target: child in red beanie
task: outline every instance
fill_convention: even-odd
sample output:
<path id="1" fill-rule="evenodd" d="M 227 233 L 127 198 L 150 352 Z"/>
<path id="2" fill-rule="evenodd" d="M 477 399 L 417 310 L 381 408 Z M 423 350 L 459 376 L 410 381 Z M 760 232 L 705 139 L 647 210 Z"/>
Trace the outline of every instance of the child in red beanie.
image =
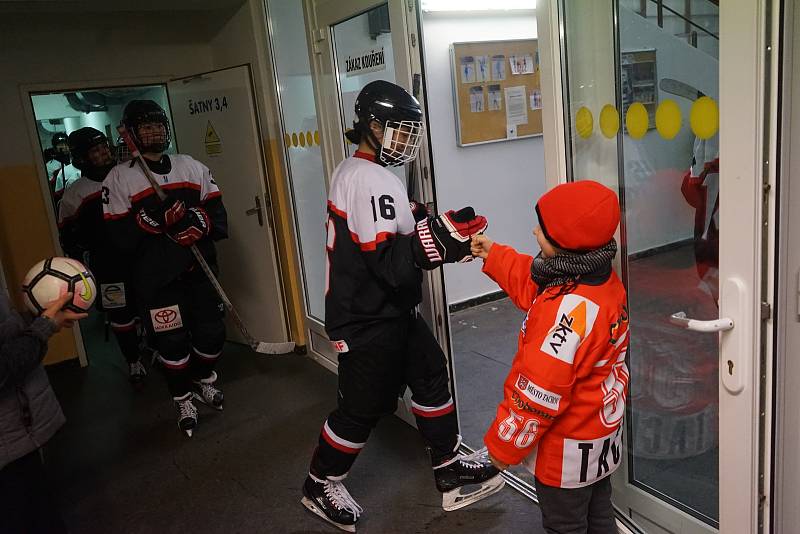
<path id="1" fill-rule="evenodd" d="M 582 181 L 559 185 L 541 197 L 536 207 L 539 225 L 533 232 L 542 251 L 534 258 L 480 235 L 472 239 L 472 254 L 484 259 L 483 271 L 503 289 L 520 309 L 527 311 L 518 339 L 518 350 L 504 385 L 504 398 L 484 439 L 493 463 L 500 469 L 523 462 L 533 472 L 545 530 L 549 533 L 616 533 L 609 476 L 622 462 L 622 426 L 629 375 L 625 362 L 628 340 L 628 317 L 625 288 L 611 266 L 618 247 L 613 237 L 620 218 L 618 199 L 613 191 L 595 181 Z"/>

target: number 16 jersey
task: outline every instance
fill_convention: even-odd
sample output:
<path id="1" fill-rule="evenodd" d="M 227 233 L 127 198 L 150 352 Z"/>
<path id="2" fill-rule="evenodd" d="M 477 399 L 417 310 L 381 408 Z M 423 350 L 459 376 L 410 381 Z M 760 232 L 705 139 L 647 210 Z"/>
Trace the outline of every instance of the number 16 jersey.
<path id="1" fill-rule="evenodd" d="M 328 201 L 326 256 L 326 330 L 336 349 L 343 353 L 365 343 L 380 322 L 406 316 L 421 300 L 421 287 L 422 275 L 413 258 L 412 245 L 415 223 L 409 204 L 406 190 L 400 179 L 390 171 L 376 163 L 373 155 L 357 151 L 354 156 L 343 161 L 334 169 Z"/>

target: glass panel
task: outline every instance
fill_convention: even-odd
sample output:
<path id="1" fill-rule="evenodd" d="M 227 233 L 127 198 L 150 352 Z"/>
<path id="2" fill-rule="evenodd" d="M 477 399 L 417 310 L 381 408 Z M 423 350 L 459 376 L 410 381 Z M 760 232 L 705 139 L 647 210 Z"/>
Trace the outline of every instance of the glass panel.
<path id="1" fill-rule="evenodd" d="M 434 167 L 436 195 L 439 212 L 470 205 L 489 220 L 488 236 L 526 254 L 535 255 L 540 250 L 532 233 L 536 218 L 532 205 L 545 190 L 543 137 L 528 137 L 459 147 L 454 115 L 453 77 L 450 47 L 454 43 L 472 43 L 483 48 L 473 52 L 502 63 L 491 74 L 494 80 L 470 84 L 477 85 L 532 83 L 523 74 L 511 75 L 509 58 L 502 56 L 508 44 L 505 40 L 532 40 L 537 38 L 537 19 L 534 11 L 503 11 L 497 7 L 477 16 L 465 17 L 463 13 L 422 12 L 427 108 Z M 479 260 L 464 264 L 444 265 L 444 270 L 458 413 L 463 442 L 475 449 L 482 448 L 484 435 L 494 420 L 498 405 L 503 399 L 503 385 L 517 350 L 518 335 L 527 310 L 518 309 L 481 270 L 483 262 Z M 504 100 L 498 109 L 485 109 L 477 115 L 482 120 L 493 121 L 499 118 L 504 125 L 506 109 Z M 534 479 L 524 466 L 513 466 L 512 471 L 530 483 Z M 530 122 L 537 120 L 534 100 L 526 102 Z M 539 63 L 534 52 L 533 62 L 538 70 Z M 461 83 L 460 70 L 456 75 L 456 82 Z"/>
<path id="2" fill-rule="evenodd" d="M 117 127 L 121 120 L 124 108 L 129 101 L 136 99 L 154 100 L 171 116 L 166 87 L 162 85 L 145 86 L 98 88 L 31 95 L 38 136 L 43 153 L 51 196 L 56 216 L 58 219 L 59 204 L 65 190 L 80 178 L 80 172 L 72 164 L 65 136 L 83 127 L 92 127 L 104 133 L 109 140 L 111 148 L 125 158 L 129 151 L 120 149 L 125 145 L 118 137 Z M 86 354 L 91 358 L 108 352 L 119 353 L 117 343 L 108 344 L 105 339 L 105 314 L 92 307 L 89 318 L 79 323 Z M 166 153 L 176 153 L 178 144 L 172 127 L 173 142 Z M 76 258 L 92 269 L 92 259 L 88 253 L 81 258 Z M 123 361 L 121 352 L 117 361 Z"/>
<path id="3" fill-rule="evenodd" d="M 713 526 L 718 526 L 718 336 L 689 331 L 669 324 L 669 315 L 681 311 L 696 319 L 717 318 L 718 216 L 718 143 L 716 131 L 716 102 L 718 91 L 718 62 L 714 54 L 693 46 L 667 26 L 661 28 L 637 9 L 642 3 L 620 2 L 614 25 L 615 1 L 564 0 L 561 7 L 565 30 L 567 110 L 573 179 L 595 179 L 618 189 L 623 205 L 621 264 L 628 291 L 631 331 L 628 365 L 631 373 L 626 439 L 627 469 L 616 473 L 623 491 L 615 493 L 615 500 L 644 519 L 657 517 L 651 510 L 665 501 Z M 644 499 L 627 496 L 634 485 L 653 497 Z"/>
<path id="4" fill-rule="evenodd" d="M 354 117 L 354 103 L 361 89 L 371 81 L 382 80 L 396 83 L 394 62 L 388 6 L 384 4 L 362 14 L 337 24 L 332 29 L 340 94 L 342 132 L 352 128 Z M 355 152 L 358 146 L 345 140 L 348 157 Z M 403 167 L 387 167 L 404 180 L 405 172 Z"/>
<path id="5" fill-rule="evenodd" d="M 306 306 L 309 316 L 324 323 L 325 263 L 325 222 L 327 193 L 321 151 L 318 125 L 304 21 L 301 2 L 290 2 L 270 0 L 268 4 L 276 75 L 279 87 L 283 127 L 295 217 L 296 230 L 305 287 Z"/>

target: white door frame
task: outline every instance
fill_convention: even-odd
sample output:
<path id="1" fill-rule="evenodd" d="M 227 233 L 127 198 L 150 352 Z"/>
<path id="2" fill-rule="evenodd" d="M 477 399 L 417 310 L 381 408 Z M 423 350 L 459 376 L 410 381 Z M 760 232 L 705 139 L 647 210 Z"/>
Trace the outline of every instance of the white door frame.
<path id="1" fill-rule="evenodd" d="M 148 85 L 167 85 L 168 78 L 156 77 L 137 77 L 120 79 L 72 82 L 24 84 L 19 87 L 19 92 L 27 127 L 30 144 L 33 150 L 40 190 L 45 207 L 45 213 L 56 255 L 64 255 L 60 243 L 57 222 L 57 218 L 49 192 L 49 184 L 36 125 L 35 115 L 30 96 L 35 93 L 60 92 L 66 92 L 72 90 L 115 87 L 129 87 Z M 83 367 L 88 366 L 88 359 L 79 325 L 77 323 L 72 329 L 79 363 Z"/>
<path id="2" fill-rule="evenodd" d="M 772 379 L 770 366 L 771 338 L 763 335 L 772 324 L 762 318 L 762 303 L 772 307 L 773 270 L 774 202 L 775 180 L 773 167 L 763 162 L 774 160 L 775 121 L 777 62 L 768 62 L 768 49 L 777 50 L 777 14 L 767 26 L 768 9 L 778 10 L 768 0 L 729 0 L 720 5 L 720 150 L 721 154 L 720 223 L 720 317 L 731 317 L 736 325 L 733 330 L 720 334 L 720 391 L 719 440 L 720 532 L 759 532 L 760 524 L 760 505 L 769 506 L 768 475 L 762 467 L 769 464 L 768 449 L 762 444 L 769 443 L 769 403 L 765 401 Z M 558 0 L 540 0 L 540 43 L 548 38 L 549 48 L 544 53 L 555 69 L 560 58 L 563 27 L 558 17 Z M 553 173 L 565 177 L 566 132 L 569 128 L 558 115 L 562 108 L 554 107 L 555 115 L 545 114 L 545 142 L 556 140 L 557 148 L 545 151 L 551 160 L 546 160 L 549 183 Z M 551 101 L 564 106 L 560 76 L 553 75 L 550 83 L 543 85 L 543 97 L 552 90 L 555 94 Z M 723 380 L 728 360 L 733 361 L 738 375 Z"/>

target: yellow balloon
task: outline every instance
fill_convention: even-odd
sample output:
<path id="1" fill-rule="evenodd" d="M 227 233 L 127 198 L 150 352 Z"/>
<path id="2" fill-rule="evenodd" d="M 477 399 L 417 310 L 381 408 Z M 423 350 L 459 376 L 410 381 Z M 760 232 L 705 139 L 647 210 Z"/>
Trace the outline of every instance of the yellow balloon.
<path id="1" fill-rule="evenodd" d="M 298 137 L 296 132 L 293 132 L 292 135 L 292 146 L 297 147 L 298 145 Z"/>
<path id="2" fill-rule="evenodd" d="M 606 104 L 601 110 L 599 119 L 600 129 L 603 135 L 609 139 L 615 137 L 619 129 L 620 123 L 619 114 L 614 106 L 610 104 Z"/>
<path id="3" fill-rule="evenodd" d="M 289 134 L 290 133 L 285 133 L 284 139 L 287 147 L 290 146 L 291 142 L 291 138 Z"/>
<path id="4" fill-rule="evenodd" d="M 649 117 L 646 109 L 643 104 L 635 101 L 628 109 L 626 117 L 626 126 L 630 137 L 637 140 L 644 137 L 649 127 Z"/>
<path id="5" fill-rule="evenodd" d="M 583 105 L 577 112 L 575 119 L 576 131 L 581 138 L 587 139 L 592 135 L 593 129 L 593 117 L 591 111 Z"/>
<path id="6" fill-rule="evenodd" d="M 298 136 L 298 140 L 301 147 L 305 147 L 306 143 L 306 138 L 304 132 L 300 132 Z"/>
<path id="7" fill-rule="evenodd" d="M 311 132 L 307 130 L 306 135 L 306 143 L 309 147 L 313 146 L 313 136 Z"/>
<path id="8" fill-rule="evenodd" d="M 320 143 L 320 135 L 318 130 L 317 129 L 314 133 L 314 143 L 317 145 L 321 144 Z"/>
<path id="9" fill-rule="evenodd" d="M 716 103 L 711 97 L 703 96 L 695 101 L 692 106 L 690 113 L 690 125 L 693 132 L 699 139 L 709 139 L 717 133 L 719 125 L 719 111 Z"/>
<path id="10" fill-rule="evenodd" d="M 656 111 L 655 120 L 657 130 L 661 137 L 667 140 L 673 139 L 679 133 L 682 123 L 681 111 L 679 107 L 672 99 L 666 99 L 661 102 Z"/>

